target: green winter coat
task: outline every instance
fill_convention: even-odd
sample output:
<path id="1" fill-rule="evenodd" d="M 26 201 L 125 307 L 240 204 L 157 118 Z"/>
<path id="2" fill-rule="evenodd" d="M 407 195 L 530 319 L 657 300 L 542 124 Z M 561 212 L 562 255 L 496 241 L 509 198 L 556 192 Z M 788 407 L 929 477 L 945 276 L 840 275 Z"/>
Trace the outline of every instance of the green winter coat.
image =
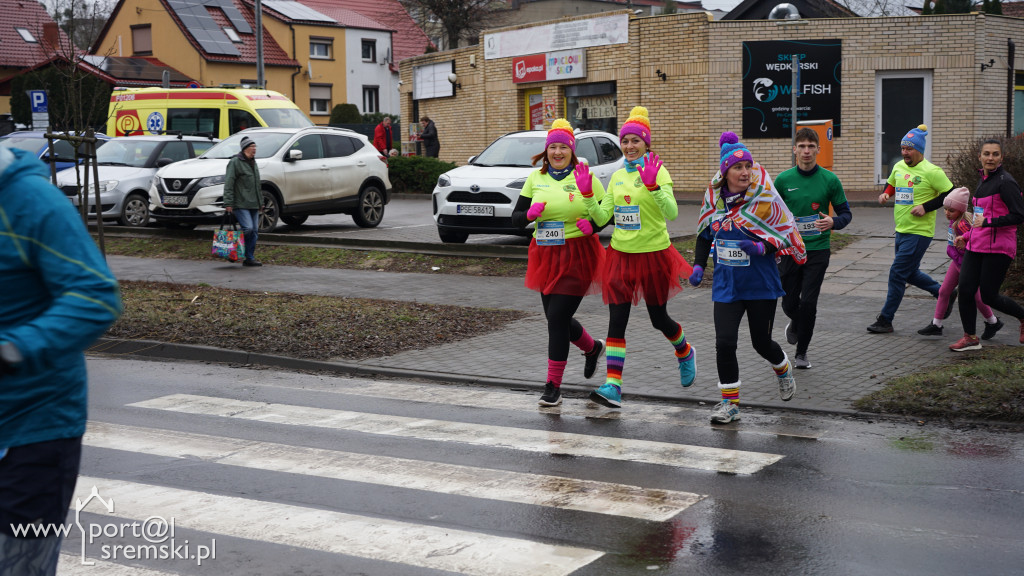
<path id="1" fill-rule="evenodd" d="M 227 166 L 224 185 L 223 202 L 225 207 L 244 209 L 259 209 L 261 205 L 261 195 L 259 170 L 254 160 L 252 163 L 240 156 L 233 156 Z"/>

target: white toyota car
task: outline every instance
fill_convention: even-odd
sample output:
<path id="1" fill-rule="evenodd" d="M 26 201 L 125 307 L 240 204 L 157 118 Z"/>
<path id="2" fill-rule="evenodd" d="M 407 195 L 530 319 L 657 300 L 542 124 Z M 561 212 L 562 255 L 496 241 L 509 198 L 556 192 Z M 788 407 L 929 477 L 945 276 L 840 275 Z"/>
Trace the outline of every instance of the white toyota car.
<path id="1" fill-rule="evenodd" d="M 468 164 L 449 171 L 441 175 L 432 194 L 433 213 L 440 239 L 444 242 L 464 243 L 470 234 L 496 234 L 527 235 L 532 233 L 532 225 L 525 228 L 516 228 L 512 223 L 512 212 L 528 175 L 539 167 L 531 164 L 531 158 L 543 150 L 547 132 L 540 130 L 509 133 L 495 140 L 480 155 L 470 158 Z M 585 162 L 606 188 L 612 174 L 624 165 L 623 157 L 615 135 L 601 131 L 576 131 L 576 156 Z"/>

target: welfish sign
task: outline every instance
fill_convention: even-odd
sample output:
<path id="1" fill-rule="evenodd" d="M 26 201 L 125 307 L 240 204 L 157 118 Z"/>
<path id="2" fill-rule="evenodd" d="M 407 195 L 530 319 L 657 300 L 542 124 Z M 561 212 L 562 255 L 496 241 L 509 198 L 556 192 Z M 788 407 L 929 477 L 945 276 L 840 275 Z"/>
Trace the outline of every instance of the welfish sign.
<path id="1" fill-rule="evenodd" d="M 819 119 L 833 119 L 834 136 L 839 136 L 841 128 L 841 40 L 829 40 L 743 42 L 743 89 L 743 138 L 787 138 L 791 137 L 792 71 L 791 58 L 793 54 L 799 54 L 798 99 L 798 120 Z"/>

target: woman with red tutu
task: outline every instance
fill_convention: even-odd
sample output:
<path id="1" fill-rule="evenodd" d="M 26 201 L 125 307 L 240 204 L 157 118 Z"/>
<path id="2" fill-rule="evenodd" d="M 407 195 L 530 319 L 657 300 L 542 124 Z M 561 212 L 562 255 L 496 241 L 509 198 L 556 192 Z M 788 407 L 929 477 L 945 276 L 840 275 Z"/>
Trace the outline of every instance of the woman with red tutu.
<path id="1" fill-rule="evenodd" d="M 634 107 L 620 131 L 620 145 L 625 157 L 625 167 L 613 174 L 607 194 L 599 203 L 580 186 L 592 219 L 602 227 L 614 218 L 614 229 L 602 272 L 603 280 L 602 290 L 605 303 L 609 305 L 610 317 L 606 346 L 607 382 L 590 394 L 591 400 L 609 407 L 621 407 L 622 375 L 626 352 L 625 333 L 631 308 L 644 299 L 652 325 L 660 330 L 675 349 L 681 384 L 684 388 L 692 385 L 696 377 L 695 350 L 686 340 L 682 327 L 667 314 L 667 301 L 682 290 L 680 279 L 690 276 L 692 268 L 671 244 L 665 221 L 678 217 L 678 207 L 673 194 L 671 177 L 656 154 L 650 150 L 650 124 L 646 107 Z M 576 167 L 577 182 L 587 182 L 590 173 L 584 164 Z"/>
<path id="2" fill-rule="evenodd" d="M 525 280 L 526 287 L 540 292 L 548 328 L 548 369 L 545 390 L 539 402 L 540 406 L 555 406 L 561 403 L 560 385 L 567 361 L 570 341 L 585 355 L 584 378 L 592 377 L 604 346 L 600 340 L 594 340 L 573 316 L 585 295 L 597 293 L 600 287 L 600 274 L 604 258 L 604 248 L 593 234 L 595 225 L 586 219 L 587 211 L 583 201 L 584 188 L 591 197 L 603 198 L 604 190 L 599 180 L 588 173 L 585 179 L 569 177 L 580 164 L 575 154 L 575 137 L 569 122 L 557 118 L 548 132 L 544 150 L 532 159 L 534 166 L 540 161 L 543 165 L 527 178 L 512 216 L 513 222 L 522 228 L 530 221 L 535 222 L 535 231 L 528 250 L 528 267 Z"/>

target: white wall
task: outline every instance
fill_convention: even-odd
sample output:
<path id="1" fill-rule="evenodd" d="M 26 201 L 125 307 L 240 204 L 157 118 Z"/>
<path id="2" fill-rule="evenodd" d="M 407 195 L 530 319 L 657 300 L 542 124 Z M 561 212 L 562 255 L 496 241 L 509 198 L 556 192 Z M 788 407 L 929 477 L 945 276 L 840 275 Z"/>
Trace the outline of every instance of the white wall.
<path id="1" fill-rule="evenodd" d="M 346 102 L 356 104 L 362 114 L 366 112 L 363 108 L 363 86 L 375 85 L 379 87 L 379 101 L 380 111 L 398 115 L 400 111 L 398 93 L 398 75 L 391 72 L 390 67 L 385 61 L 391 51 L 391 32 L 348 28 L 345 33 L 347 68 L 347 89 Z M 362 61 L 362 39 L 376 39 L 377 61 L 372 63 Z"/>

